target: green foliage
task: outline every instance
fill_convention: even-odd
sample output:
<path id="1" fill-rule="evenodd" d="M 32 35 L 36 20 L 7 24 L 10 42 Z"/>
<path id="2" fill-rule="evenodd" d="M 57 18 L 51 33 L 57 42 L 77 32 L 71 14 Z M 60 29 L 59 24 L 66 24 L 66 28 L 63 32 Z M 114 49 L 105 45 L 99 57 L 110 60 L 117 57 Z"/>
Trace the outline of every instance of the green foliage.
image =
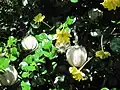
<path id="1" fill-rule="evenodd" d="M 69 0 L 73 3 L 77 3 L 79 1 L 77 0 Z"/>
<path id="2" fill-rule="evenodd" d="M 102 90 L 109 90 L 109 89 L 105 87 L 105 88 L 100 89 Z"/>
<path id="3" fill-rule="evenodd" d="M 22 78 L 26 78 L 29 77 L 30 73 L 28 72 L 23 72 L 22 74 Z"/>
<path id="4" fill-rule="evenodd" d="M 0 69 L 1 73 L 10 65 L 14 65 L 18 73 L 18 78 L 15 84 L 11 86 L 0 86 L 0 90 L 9 89 L 11 87 L 18 86 L 18 87 L 14 89 L 18 89 L 21 84 L 21 89 L 24 90 L 31 90 L 37 87 L 42 90 L 44 86 L 47 90 L 65 90 L 84 89 L 89 88 L 96 89 L 100 88 L 99 86 L 111 85 L 110 82 L 115 81 L 112 79 L 119 77 L 119 63 L 119 54 L 120 50 L 119 25 L 120 23 L 118 15 L 116 15 L 119 10 L 106 12 L 108 11 L 102 9 L 100 4 L 101 0 L 50 0 L 46 1 L 42 0 L 2 0 L 0 10 L 0 50 Z M 68 69 L 70 65 L 66 61 L 65 54 L 66 56 L 66 51 L 63 54 L 57 53 L 58 48 L 56 49 L 57 46 L 54 46 L 56 39 L 56 33 L 55 35 L 57 29 L 62 30 L 70 31 L 71 36 L 70 39 L 70 45 L 74 46 L 74 37 L 78 37 L 78 44 L 87 47 L 88 58 L 93 56 L 93 59 L 84 67 L 83 71 L 86 75 L 87 79 L 84 81 L 77 82 L 73 79 L 69 73 Z M 22 51 L 21 46 L 21 40 L 26 36 L 31 34 L 36 37 L 37 41 L 39 42 L 38 47 L 35 51 Z M 99 51 L 95 54 L 95 52 L 101 48 L 99 38 L 102 33 L 105 37 L 103 42 L 105 51 Z M 96 11 L 102 11 L 104 14 L 104 18 L 99 19 L 95 18 L 101 14 Z M 66 50 L 70 47 L 66 45 L 64 45 L 59 48 L 66 48 Z M 89 16 L 89 10 L 94 10 Z M 91 17 L 93 17 L 98 22 L 94 22 Z M 109 86 L 108 88 L 103 88 L 100 90 L 108 90 Z M 111 17 L 113 19 L 119 21 L 111 21 Z M 114 38 L 110 41 L 112 35 Z M 107 60 L 98 60 L 100 58 Z M 113 88 L 112 90 L 117 90 L 117 88 Z M 96 5 L 94 9 L 92 5 Z M 66 21 L 62 21 L 66 18 L 67 17 Z M 72 14 L 74 16 L 68 16 Z M 114 52 L 118 52 L 115 55 Z M 95 56 L 99 57 L 99 58 L 95 58 Z M 98 82 L 101 85 L 97 85 Z M 39 11 L 42 12 L 44 13 L 39 13 Z M 100 33 L 97 32 L 98 29 Z M 110 48 L 112 50 L 109 50 L 109 46 Z M 98 10 L 95 8 L 99 8 Z M 19 82 L 21 83 L 19 86 Z"/>
<path id="5" fill-rule="evenodd" d="M 70 25 L 72 25 L 76 20 L 77 19 L 73 16 L 69 17 L 71 16 L 68 16 L 66 22 L 65 20 L 65 24 Z"/>
<path id="6" fill-rule="evenodd" d="M 22 90 L 31 90 L 30 84 L 31 83 L 27 82 L 22 81 L 21 84 Z"/>
<path id="7" fill-rule="evenodd" d="M 17 41 L 17 39 L 12 36 L 10 36 L 7 42 L 7 46 L 10 47 L 15 45 Z"/>
<path id="8" fill-rule="evenodd" d="M 118 37 L 114 37 L 116 38 L 113 38 L 111 42 L 110 47 L 112 50 L 112 51 L 117 52 L 119 53 L 120 51 L 120 38 Z"/>
<path id="9" fill-rule="evenodd" d="M 9 60 L 9 59 L 4 57 L 0 57 L 0 71 L 5 70 L 8 66 L 10 61 Z"/>
<path id="10" fill-rule="evenodd" d="M 43 42 L 41 41 L 48 38 L 46 33 L 42 33 L 40 34 L 35 36 L 38 41 L 41 42 Z"/>

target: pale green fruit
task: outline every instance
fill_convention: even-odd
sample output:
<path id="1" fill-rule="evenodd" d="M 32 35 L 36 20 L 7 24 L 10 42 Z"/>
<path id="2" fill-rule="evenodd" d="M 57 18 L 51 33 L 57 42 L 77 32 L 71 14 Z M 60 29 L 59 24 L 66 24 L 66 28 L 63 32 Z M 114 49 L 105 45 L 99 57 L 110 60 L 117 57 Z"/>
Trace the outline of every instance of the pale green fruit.
<path id="1" fill-rule="evenodd" d="M 9 65 L 8 68 L 6 68 L 4 73 L 2 74 L 0 74 L 0 84 L 4 86 L 8 86 L 13 85 L 16 81 L 18 76 L 18 72 L 17 71 L 14 67 L 14 66 Z"/>
<path id="2" fill-rule="evenodd" d="M 38 42 L 34 36 L 30 35 L 28 36 L 23 39 L 21 43 L 23 48 L 26 50 L 35 50 L 38 46 Z"/>
<path id="3" fill-rule="evenodd" d="M 81 67 L 86 60 L 87 60 L 87 53 L 86 49 L 82 46 L 74 45 L 76 46 L 72 46 L 67 50 L 66 55 L 66 57 L 68 62 L 71 66 L 80 67 Z"/>

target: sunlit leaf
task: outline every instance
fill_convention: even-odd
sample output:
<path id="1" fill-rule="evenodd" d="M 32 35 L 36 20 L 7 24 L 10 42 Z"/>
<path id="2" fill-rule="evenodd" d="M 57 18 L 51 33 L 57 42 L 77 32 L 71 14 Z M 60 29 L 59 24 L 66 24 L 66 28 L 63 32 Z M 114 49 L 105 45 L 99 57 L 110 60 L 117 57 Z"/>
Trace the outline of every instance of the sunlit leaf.
<path id="1" fill-rule="evenodd" d="M 52 41 L 48 41 L 48 42 L 43 41 L 42 44 L 42 48 L 44 49 L 48 49 L 49 50 L 52 46 Z"/>
<path id="2" fill-rule="evenodd" d="M 72 25 L 76 20 L 76 18 L 72 16 L 70 16 L 72 17 L 68 16 L 66 22 L 65 23 L 69 25 Z"/>
<path id="3" fill-rule="evenodd" d="M 40 34 L 35 36 L 38 41 L 40 42 L 44 40 L 45 39 L 47 39 L 47 34 L 46 33 L 42 33 Z"/>
<path id="4" fill-rule="evenodd" d="M 28 72 L 23 72 L 22 75 L 23 78 L 29 77 L 30 73 Z"/>
<path id="5" fill-rule="evenodd" d="M 33 56 L 32 55 L 28 55 L 23 61 L 29 63 L 27 64 L 31 64 L 33 61 Z"/>
<path id="6" fill-rule="evenodd" d="M 9 57 L 10 61 L 14 61 L 17 60 L 17 57 L 16 57 L 11 54 L 10 55 Z"/>
<path id="7" fill-rule="evenodd" d="M 31 86 L 29 82 L 26 82 L 22 81 L 21 84 L 22 90 L 31 90 Z"/>
<path id="8" fill-rule="evenodd" d="M 3 57 L 1 58 L 0 59 L 0 70 L 5 69 L 8 67 L 9 63 L 9 59 Z"/>
<path id="9" fill-rule="evenodd" d="M 11 35 L 8 39 L 7 44 L 9 47 L 15 44 L 16 44 L 17 40 L 17 39 L 12 36 Z"/>
<path id="10" fill-rule="evenodd" d="M 69 0 L 73 3 L 77 3 L 79 1 L 77 0 Z"/>
<path id="11" fill-rule="evenodd" d="M 16 47 L 14 47 L 10 48 L 10 50 L 11 54 L 15 56 L 19 56 L 19 52 L 18 52 Z"/>

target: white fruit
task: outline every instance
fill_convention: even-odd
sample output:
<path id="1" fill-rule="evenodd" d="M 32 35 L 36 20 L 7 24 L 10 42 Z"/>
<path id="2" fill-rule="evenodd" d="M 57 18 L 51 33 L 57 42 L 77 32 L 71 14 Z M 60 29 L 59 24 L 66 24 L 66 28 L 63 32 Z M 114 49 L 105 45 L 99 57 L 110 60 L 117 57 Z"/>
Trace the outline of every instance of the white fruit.
<path id="1" fill-rule="evenodd" d="M 38 46 L 38 42 L 34 36 L 30 35 L 28 36 L 23 39 L 21 43 L 23 48 L 26 50 L 35 50 Z"/>
<path id="2" fill-rule="evenodd" d="M 0 84 L 3 85 L 8 86 L 13 85 L 16 81 L 18 76 L 18 72 L 17 71 L 14 67 L 14 66 L 9 65 L 8 68 L 6 68 L 4 73 L 2 74 L 0 74 Z"/>
<path id="3" fill-rule="evenodd" d="M 66 53 L 66 57 L 68 62 L 71 66 L 81 67 L 86 60 L 87 58 L 87 53 L 86 49 L 82 46 L 81 46 L 75 45 L 77 46 L 72 46 L 68 49 Z"/>

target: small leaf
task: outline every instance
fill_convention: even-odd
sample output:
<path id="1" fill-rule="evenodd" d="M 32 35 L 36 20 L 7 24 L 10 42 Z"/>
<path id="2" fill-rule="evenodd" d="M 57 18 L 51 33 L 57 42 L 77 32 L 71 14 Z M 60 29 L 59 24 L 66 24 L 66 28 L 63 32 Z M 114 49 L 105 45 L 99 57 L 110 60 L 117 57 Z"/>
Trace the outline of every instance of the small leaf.
<path id="1" fill-rule="evenodd" d="M 42 33 L 40 34 L 35 36 L 36 38 L 39 42 L 43 41 L 43 40 L 48 38 L 46 33 Z"/>
<path id="2" fill-rule="evenodd" d="M 109 89 L 105 87 L 100 90 L 109 90 Z"/>
<path id="3" fill-rule="evenodd" d="M 46 74 L 47 72 L 47 70 L 45 70 L 40 74 Z"/>
<path id="4" fill-rule="evenodd" d="M 7 68 L 9 64 L 9 59 L 3 57 L 1 58 L 0 59 L 0 70 L 3 70 Z"/>
<path id="5" fill-rule="evenodd" d="M 12 36 L 11 35 L 8 39 L 7 43 L 7 47 L 8 45 L 9 47 L 15 44 L 16 44 L 17 40 L 17 39 Z"/>
<path id="6" fill-rule="evenodd" d="M 31 84 L 28 82 L 26 82 L 22 81 L 21 84 L 22 90 L 31 90 Z"/>
<path id="7" fill-rule="evenodd" d="M 10 54 L 10 58 L 9 56 L 10 61 L 14 61 L 17 60 L 17 57 L 14 56 Z"/>
<path id="8" fill-rule="evenodd" d="M 73 3 L 77 3 L 79 1 L 77 0 L 69 0 Z"/>
<path id="9" fill-rule="evenodd" d="M 118 21 L 117 24 L 120 24 L 120 21 Z"/>
<path id="10" fill-rule="evenodd" d="M 43 41 L 42 44 L 42 48 L 48 50 L 52 47 L 52 41 L 48 41 L 48 42 Z"/>
<path id="11" fill-rule="evenodd" d="M 38 63 L 45 63 L 46 62 L 44 58 L 40 58 L 42 59 L 35 59 L 35 62 Z"/>
<path id="12" fill-rule="evenodd" d="M 112 39 L 110 45 L 111 50 L 114 52 L 119 52 L 120 54 L 120 37 L 116 37 Z"/>
<path id="13" fill-rule="evenodd" d="M 26 65 L 24 66 L 22 66 L 22 70 L 28 72 L 36 70 L 35 66 L 31 65 L 30 66 Z"/>
<path id="14" fill-rule="evenodd" d="M 19 52 L 18 52 L 16 47 L 12 47 L 11 49 L 10 47 L 10 51 L 13 56 L 19 56 Z"/>
<path id="15" fill-rule="evenodd" d="M 46 57 L 50 57 L 50 53 L 46 51 L 43 51 L 44 56 Z"/>
<path id="16" fill-rule="evenodd" d="M 23 78 L 29 77 L 30 73 L 28 72 L 23 72 L 22 75 Z"/>
<path id="17" fill-rule="evenodd" d="M 23 60 L 23 61 L 29 63 L 27 64 L 31 64 L 33 62 L 33 58 L 35 58 L 31 55 L 29 55 L 24 59 Z"/>
<path id="18" fill-rule="evenodd" d="M 43 54 L 43 50 L 38 48 L 35 52 L 34 57 L 37 57 L 38 58 L 42 56 Z"/>
<path id="19" fill-rule="evenodd" d="M 36 70 L 35 66 L 31 65 L 27 67 L 27 69 L 30 73 L 30 71 L 35 71 Z"/>
<path id="20" fill-rule="evenodd" d="M 72 17 L 68 16 L 66 22 L 65 23 L 69 25 L 72 25 L 76 20 L 76 18 L 72 16 L 70 16 Z"/>

